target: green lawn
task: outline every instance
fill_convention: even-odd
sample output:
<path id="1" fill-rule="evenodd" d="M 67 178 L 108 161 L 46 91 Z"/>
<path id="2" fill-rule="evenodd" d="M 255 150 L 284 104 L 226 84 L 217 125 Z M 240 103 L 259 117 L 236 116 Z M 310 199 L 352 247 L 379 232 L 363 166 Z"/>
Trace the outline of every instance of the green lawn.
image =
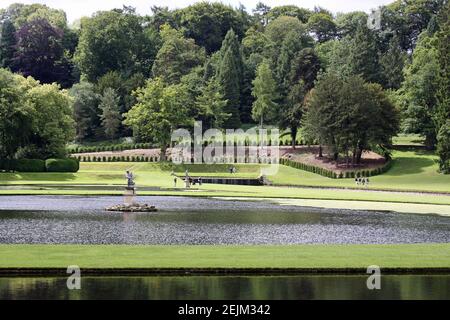
<path id="1" fill-rule="evenodd" d="M 30 185 L 19 190 L 1 188 L 0 194 L 78 194 L 82 195 L 121 194 L 121 188 L 101 187 L 111 185 L 120 186 L 125 183 L 124 172 L 128 169 L 133 171 L 137 175 L 136 182 L 141 189 L 137 192 L 143 195 L 178 195 L 201 196 L 291 198 L 342 200 L 353 200 L 442 204 L 450 205 L 450 197 L 431 194 L 418 194 L 365 192 L 360 190 L 353 190 L 355 186 L 353 179 L 330 179 L 322 176 L 285 166 L 280 166 L 278 174 L 269 178 L 276 185 L 272 187 L 262 186 L 204 185 L 200 187 L 196 186 L 191 190 L 183 190 L 181 181 L 178 182 L 178 188 L 173 188 L 173 179 L 170 175 L 173 170 L 182 175 L 186 167 L 168 164 L 146 163 L 81 163 L 81 170 L 77 173 L 0 173 L 0 185 L 12 186 L 17 185 Z M 420 151 L 395 151 L 394 156 L 394 163 L 391 169 L 385 174 L 371 178 L 370 189 L 380 189 L 412 191 L 450 192 L 450 175 L 442 175 L 438 173 L 434 155 Z M 206 176 L 243 177 L 254 178 L 259 177 L 261 166 L 248 164 L 246 165 L 237 165 L 237 175 L 230 175 L 227 170 L 229 165 L 188 165 L 191 174 L 199 176 Z M 297 188 L 282 187 L 285 185 L 323 187 L 338 187 L 351 189 L 344 190 Z M 49 185 L 100 185 L 95 190 L 88 187 L 75 186 L 70 191 Z M 146 187 L 153 187 L 153 190 L 142 190 Z M 43 185 L 38 187 L 31 187 L 31 185 Z"/>
<path id="2" fill-rule="evenodd" d="M 58 267 L 65 268 L 69 265 L 77 265 L 83 268 L 365 268 L 371 265 L 378 265 L 382 268 L 450 268 L 450 244 L 412 244 L 410 245 L 302 245 L 280 246 L 138 246 L 116 245 L 0 245 L 0 268 L 45 268 Z"/>

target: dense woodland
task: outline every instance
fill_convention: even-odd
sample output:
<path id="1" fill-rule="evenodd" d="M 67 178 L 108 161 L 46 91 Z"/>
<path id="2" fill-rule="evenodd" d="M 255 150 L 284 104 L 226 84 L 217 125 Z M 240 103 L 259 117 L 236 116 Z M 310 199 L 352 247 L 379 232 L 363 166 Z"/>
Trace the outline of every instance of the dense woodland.
<path id="1" fill-rule="evenodd" d="M 398 0 L 381 8 L 381 27 L 369 29 L 371 17 L 363 12 L 333 14 L 324 8 L 306 9 L 293 6 L 269 7 L 260 2 L 255 8 L 235 8 L 219 3 L 200 2 L 182 9 L 173 10 L 163 7 L 153 7 L 151 16 L 139 16 L 132 7 L 99 12 L 68 25 L 65 13 L 39 4 L 27 5 L 15 4 L 0 10 L 0 158 L 45 158 L 64 155 L 66 143 L 76 140 L 80 142 L 133 136 L 136 141 L 156 143 L 164 150 L 169 145 L 171 132 L 179 127 L 191 129 L 195 120 L 202 120 L 205 128 L 238 128 L 245 124 L 275 125 L 291 133 L 294 143 L 299 132 L 307 141 L 329 147 L 333 158 L 344 156 L 355 163 L 359 163 L 363 150 L 374 150 L 388 155 L 392 137 L 400 132 L 421 134 L 429 148 L 438 150 L 441 172 L 450 172 L 450 93 L 449 47 L 450 43 L 449 6 L 447 0 Z"/>

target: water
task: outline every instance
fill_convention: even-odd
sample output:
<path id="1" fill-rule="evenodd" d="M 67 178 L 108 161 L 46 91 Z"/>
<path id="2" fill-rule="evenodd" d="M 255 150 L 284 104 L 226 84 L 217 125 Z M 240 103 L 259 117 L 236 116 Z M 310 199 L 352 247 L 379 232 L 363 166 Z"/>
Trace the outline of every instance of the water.
<path id="1" fill-rule="evenodd" d="M 156 213 L 116 213 L 103 211 L 105 207 L 123 202 L 121 197 L 36 196 L 9 196 L 0 198 L 0 243 L 17 244 L 23 243 L 32 244 L 203 244 L 298 244 L 306 243 L 331 244 L 432 243 L 450 243 L 450 218 L 441 216 L 326 209 L 319 209 L 283 206 L 267 201 L 231 201 L 203 198 L 173 197 L 138 197 L 139 202 L 155 205 L 160 211 Z"/>
<path id="2" fill-rule="evenodd" d="M 13 299 L 134 299 L 157 300 L 193 300 L 197 299 L 228 300 L 302 300 L 325 299 L 426 299 L 450 299 L 450 275 L 386 275 L 381 277 L 381 290 L 368 290 L 366 286 L 367 276 L 359 275 L 350 276 L 328 275 L 300 275 L 296 276 L 230 276 L 159 276 L 137 277 L 82 277 L 81 284 L 81 290 L 68 290 L 66 286 L 66 278 L 45 277 L 27 278 L 0 278 L 0 300 Z"/>

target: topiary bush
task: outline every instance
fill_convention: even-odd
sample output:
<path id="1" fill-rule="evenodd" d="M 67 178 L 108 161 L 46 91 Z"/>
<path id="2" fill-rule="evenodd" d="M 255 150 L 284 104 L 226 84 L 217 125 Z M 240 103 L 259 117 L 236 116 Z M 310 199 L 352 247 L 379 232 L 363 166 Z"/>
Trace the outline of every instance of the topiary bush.
<path id="1" fill-rule="evenodd" d="M 45 165 L 47 173 L 48 172 L 77 172 L 79 169 L 79 163 L 76 159 L 70 158 L 66 159 L 49 159 L 45 161 Z"/>

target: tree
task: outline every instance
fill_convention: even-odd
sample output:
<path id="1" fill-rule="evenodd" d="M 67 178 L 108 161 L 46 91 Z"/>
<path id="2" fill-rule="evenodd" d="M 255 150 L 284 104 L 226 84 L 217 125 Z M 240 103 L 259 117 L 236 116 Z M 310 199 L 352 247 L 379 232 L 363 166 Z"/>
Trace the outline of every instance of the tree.
<path id="1" fill-rule="evenodd" d="M 366 26 L 360 26 L 357 30 L 355 36 L 348 42 L 349 46 L 348 64 L 352 74 L 355 75 L 360 75 L 366 82 L 375 82 L 380 83 L 380 66 L 378 57 L 379 57 L 376 38 L 374 32 Z"/>
<path id="2" fill-rule="evenodd" d="M 439 168 L 440 172 L 446 174 L 450 174 L 450 119 L 445 124 L 441 126 L 439 133 L 437 137 L 437 154 L 439 157 Z"/>
<path id="3" fill-rule="evenodd" d="M 337 28 L 332 16 L 324 13 L 315 13 L 309 17 L 307 25 L 309 30 L 314 34 L 318 42 L 321 43 L 328 41 L 336 37 L 337 32 Z"/>
<path id="4" fill-rule="evenodd" d="M 436 35 L 437 59 L 439 66 L 439 74 L 437 84 L 437 92 L 436 97 L 437 101 L 436 112 L 434 119 L 438 135 L 437 140 L 437 151 L 440 158 L 440 171 L 444 173 L 450 173 L 450 100 L 450 44 L 450 21 L 449 17 L 450 5 L 448 2 L 439 17 L 439 22 L 440 30 Z"/>
<path id="5" fill-rule="evenodd" d="M 403 73 L 403 69 L 407 58 L 407 54 L 402 51 L 398 38 L 394 36 L 389 43 L 388 51 L 384 53 L 380 59 L 380 64 L 382 69 L 383 77 L 384 87 L 388 89 L 399 89 L 404 79 Z"/>
<path id="6" fill-rule="evenodd" d="M 26 23 L 17 31 L 17 49 L 14 54 L 13 71 L 23 74 L 25 77 L 30 76 L 44 83 L 51 83 L 56 82 L 62 84 L 67 84 L 69 69 L 68 62 L 64 56 L 64 49 L 62 44 L 63 32 L 62 30 L 52 26 L 47 20 L 41 19 L 37 19 Z"/>
<path id="7" fill-rule="evenodd" d="M 288 16 L 297 18 L 300 22 L 305 23 L 307 23 L 310 16 L 311 16 L 312 12 L 309 10 L 304 8 L 300 8 L 294 5 L 285 5 L 283 6 L 278 6 L 271 9 L 270 10 L 267 15 L 269 21 L 276 19 L 279 17 L 284 16 Z"/>
<path id="8" fill-rule="evenodd" d="M 81 28 L 79 41 L 74 58 L 79 68 L 88 81 L 94 82 L 100 77 L 110 71 L 118 71 L 123 74 L 129 75 L 140 72 L 148 76 L 157 51 L 157 42 L 152 33 L 145 32 L 141 18 L 132 10 L 117 10 L 97 12 L 93 17 L 81 19 Z"/>
<path id="9" fill-rule="evenodd" d="M 305 48 L 296 54 L 292 60 L 290 70 L 285 80 L 285 88 L 283 100 L 282 99 L 283 105 L 279 113 L 279 124 L 282 129 L 290 129 L 292 147 L 295 148 L 298 130 L 300 126 L 302 117 L 306 107 L 307 96 L 313 87 L 318 73 L 320 69 L 320 63 L 319 59 L 312 48 Z"/>
<path id="10" fill-rule="evenodd" d="M 260 65 L 257 70 L 256 77 L 253 83 L 253 89 L 252 94 L 255 98 L 252 111 L 252 116 L 255 121 L 260 121 L 261 129 L 263 126 L 264 117 L 267 120 L 271 120 L 275 118 L 276 114 L 277 103 L 275 102 L 277 99 L 277 85 L 271 70 L 269 62 L 265 59 Z"/>
<path id="11" fill-rule="evenodd" d="M 368 15 L 364 12 L 358 11 L 354 11 L 356 12 L 351 12 L 343 14 L 338 14 L 336 18 L 336 22 L 337 34 L 341 38 L 348 36 L 353 36 L 356 32 L 358 28 L 367 24 L 368 19 Z"/>
<path id="12" fill-rule="evenodd" d="M 0 67 L 7 68 L 11 69 L 13 65 L 13 59 L 15 51 L 16 41 L 15 34 L 16 30 L 13 24 L 10 20 L 7 20 L 2 23 L 1 29 L 0 42 Z"/>
<path id="13" fill-rule="evenodd" d="M 179 85 L 166 85 L 160 77 L 147 81 L 146 86 L 136 91 L 137 103 L 129 112 L 125 114 L 124 124 L 132 127 L 134 131 L 136 131 L 145 139 L 157 142 L 161 149 L 161 160 L 165 162 L 166 156 L 166 151 L 170 144 L 172 132 L 183 125 L 189 124 L 192 120 L 187 115 L 187 111 L 180 99 L 180 90 Z"/>
<path id="14" fill-rule="evenodd" d="M 27 92 L 27 99 L 34 110 L 32 117 L 33 133 L 29 139 L 30 144 L 34 146 L 43 159 L 54 157 L 62 157 L 66 156 L 66 144 L 75 138 L 75 124 L 72 115 L 72 109 L 71 105 L 72 101 L 67 91 L 63 90 L 56 84 L 45 84 L 43 85 L 36 85 Z"/>
<path id="15" fill-rule="evenodd" d="M 76 139 L 80 141 L 98 136 L 101 124 L 99 104 L 100 95 L 96 93 L 95 86 L 88 82 L 82 81 L 71 88 L 69 92 L 73 100 L 73 116 L 75 123 Z"/>
<path id="16" fill-rule="evenodd" d="M 400 91 L 401 99 L 405 105 L 403 125 L 405 132 L 420 134 L 425 138 L 425 143 L 428 148 L 433 149 L 436 143 L 437 128 L 434 119 L 436 112 L 436 93 L 438 89 L 438 77 L 440 70 L 437 54 L 437 50 L 433 44 L 434 40 L 425 32 L 420 37 L 412 57 L 412 63 L 405 68 L 405 80 Z"/>
<path id="17" fill-rule="evenodd" d="M 266 28 L 265 31 L 266 36 L 274 43 L 275 47 L 280 47 L 288 34 L 292 32 L 298 32 L 299 35 L 305 32 L 305 27 L 300 21 L 300 20 L 294 17 L 281 16 L 276 19 L 270 22 Z"/>
<path id="18" fill-rule="evenodd" d="M 233 30 L 230 30 L 227 34 L 223 42 L 219 55 L 219 63 L 216 78 L 222 95 L 227 102 L 225 112 L 231 115 L 225 123 L 224 126 L 227 128 L 237 128 L 241 125 L 240 116 L 241 97 L 243 73 L 244 71 L 240 45 L 237 37 Z"/>
<path id="19" fill-rule="evenodd" d="M 200 2 L 174 12 L 180 30 L 184 30 L 185 37 L 194 39 L 196 44 L 205 48 L 207 53 L 210 54 L 219 50 L 226 34 L 232 28 L 240 39 L 244 34 L 246 28 L 247 22 L 242 20 L 238 11 L 227 5 L 219 3 Z"/>
<path id="20" fill-rule="evenodd" d="M 208 119 L 210 124 L 210 128 L 222 128 L 225 121 L 232 115 L 225 112 L 225 108 L 227 105 L 227 101 L 223 97 L 218 87 L 219 87 L 215 80 L 211 79 L 203 89 L 202 94 L 198 96 L 196 102 L 199 110 L 201 110 L 202 114 Z"/>
<path id="21" fill-rule="evenodd" d="M 308 102 L 308 109 L 304 122 L 306 135 L 322 144 L 330 146 L 334 160 L 338 159 L 339 154 L 344 154 L 349 165 L 351 151 L 353 164 L 360 163 L 363 150 L 369 150 L 376 145 L 381 145 L 384 149 L 398 130 L 398 114 L 394 106 L 378 84 L 366 84 L 361 77 L 357 76 L 342 78 L 334 74 L 324 74 L 317 83 Z"/>
<path id="22" fill-rule="evenodd" d="M 153 76 L 162 78 L 163 81 L 169 84 L 179 83 L 182 76 L 186 75 L 195 67 L 204 63 L 206 58 L 204 50 L 196 45 L 193 39 L 186 39 L 181 32 L 174 29 L 167 25 L 164 25 L 161 30 L 161 35 L 163 42 L 163 44 L 157 54 L 152 70 Z"/>
<path id="23" fill-rule="evenodd" d="M 16 152 L 20 147 L 24 146 L 32 129 L 31 119 L 33 111 L 30 105 L 25 102 L 25 93 L 21 81 L 21 77 L 10 72 L 4 69 L 0 69 L 0 158 L 12 158 Z"/>
<path id="24" fill-rule="evenodd" d="M 105 135 L 110 139 L 116 138 L 121 124 L 122 118 L 120 111 L 119 98 L 114 89 L 110 88 L 104 89 L 104 91 L 102 96 L 100 100 L 99 108 L 102 112 L 101 114 L 102 126 L 105 132 Z"/>

